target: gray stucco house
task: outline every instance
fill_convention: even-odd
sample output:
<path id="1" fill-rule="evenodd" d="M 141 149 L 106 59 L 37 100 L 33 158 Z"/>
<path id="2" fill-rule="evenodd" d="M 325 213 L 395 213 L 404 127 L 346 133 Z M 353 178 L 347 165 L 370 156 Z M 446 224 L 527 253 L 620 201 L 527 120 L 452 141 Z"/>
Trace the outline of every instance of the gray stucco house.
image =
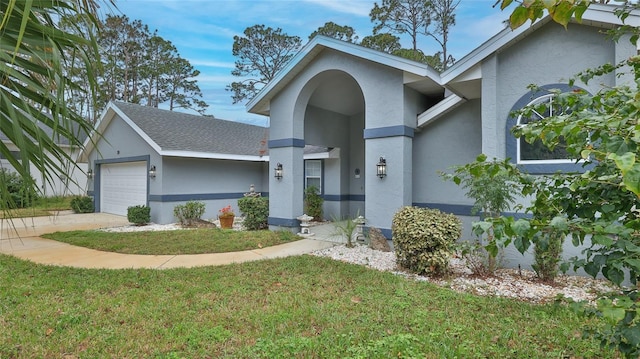
<path id="1" fill-rule="evenodd" d="M 263 127 L 176 112 L 121 102 L 110 102 L 100 118 L 96 132 L 87 140 L 79 161 L 88 163 L 91 175 L 88 194 L 94 197 L 96 211 L 125 215 L 129 206 L 149 204 L 153 223 L 171 223 L 175 221 L 173 210 L 175 206 L 190 200 L 197 200 L 206 203 L 204 218 L 215 219 L 221 208 L 230 205 L 237 211 L 237 199 L 243 197 L 251 185 L 264 195 L 268 195 L 269 176 L 267 143 L 269 130 Z M 331 155 L 328 149 L 308 146 L 306 159 L 320 159 Z"/>
<path id="2" fill-rule="evenodd" d="M 154 222 L 172 222 L 172 208 L 179 202 L 190 199 L 209 200 L 207 216 L 215 217 L 217 210 L 240 196 L 253 184 L 270 198 L 270 228 L 298 229 L 297 217 L 303 213 L 303 191 L 307 184 L 318 184 L 325 199 L 325 216 L 353 216 L 358 212 L 366 217 L 369 225 L 377 227 L 390 237 L 392 216 L 401 206 L 412 205 L 439 208 L 469 219 L 472 203 L 458 187 L 441 179 L 437 173 L 456 165 L 471 162 L 481 153 L 497 158 L 510 158 L 534 174 L 574 168 L 571 161 L 563 158 L 533 158 L 525 146 L 511 136 L 509 129 L 523 119 L 510 118 L 511 112 L 533 101 L 551 101 L 548 92 L 531 93 L 526 86 L 533 83 L 546 88 L 569 90 L 568 79 L 580 71 L 607 63 L 615 64 L 637 54 L 637 48 L 624 37 L 615 43 L 602 31 L 621 24 L 610 6 L 593 4 L 584 15 L 582 24 L 571 23 L 568 31 L 548 18 L 515 30 L 505 29 L 464 57 L 441 75 L 426 65 L 326 37 L 315 37 L 292 60 L 247 106 L 249 112 L 270 116 L 270 129 L 172 113 L 171 122 L 154 113 L 160 111 L 120 103 L 110 104 L 98 125 L 103 137 L 92 137 L 84 154 L 95 174 L 91 185 L 98 210 L 107 211 L 107 197 L 125 188 L 108 174 L 137 163 L 140 181 L 147 186 L 125 196 L 128 200 L 140 194 L 138 201 L 150 203 Z M 603 86 L 611 86 L 631 81 L 630 77 L 610 74 L 588 84 L 575 84 L 593 94 Z M 386 163 L 386 175 L 379 175 L 377 166 L 383 158 Z M 627 20 L 627 24 L 638 25 L 640 17 L 634 13 Z M 282 178 L 273 176 L 276 165 L 281 164 Z M 151 166 L 155 166 L 155 177 L 148 176 Z M 311 155 L 309 147 L 324 149 Z"/>
<path id="3" fill-rule="evenodd" d="M 568 89 L 568 79 L 580 71 L 609 63 L 614 64 L 637 54 L 637 48 L 625 37 L 614 43 L 603 31 L 620 23 L 611 6 L 592 4 L 584 15 L 582 24 L 572 23 L 567 30 L 547 18 L 516 30 L 505 29 L 471 52 L 442 74 L 436 73 L 428 66 L 329 38 L 316 38 L 306 45 L 287 67 L 248 104 L 249 112 L 270 116 L 269 150 L 271 163 L 282 163 L 285 175 L 281 180 L 269 179 L 270 198 L 279 198 L 270 204 L 270 225 L 283 227 L 296 226 L 295 217 L 301 213 L 304 169 L 303 146 L 309 144 L 340 148 L 340 159 L 330 167 L 336 172 L 326 171 L 324 193 L 332 211 L 341 215 L 354 214 L 357 208 L 367 217 L 369 225 L 379 227 L 389 237 L 393 213 L 403 206 L 412 205 L 438 208 L 463 216 L 469 216 L 472 203 L 455 184 L 444 182 L 437 173 L 454 165 L 469 163 L 481 152 L 492 158 L 511 158 L 530 172 L 541 173 L 572 168 L 571 161 L 566 159 L 537 159 L 522 155 L 521 145 L 508 131 L 519 121 L 510 117 L 511 112 L 533 101 L 549 101 L 548 93 L 531 93 L 526 86 L 533 83 L 548 88 Z M 615 73 L 579 86 L 592 93 L 604 86 L 612 86 L 633 80 Z M 376 166 L 382 156 L 386 161 L 386 177 L 376 177 Z M 627 24 L 638 25 L 638 14 L 634 13 L 627 20 Z"/>

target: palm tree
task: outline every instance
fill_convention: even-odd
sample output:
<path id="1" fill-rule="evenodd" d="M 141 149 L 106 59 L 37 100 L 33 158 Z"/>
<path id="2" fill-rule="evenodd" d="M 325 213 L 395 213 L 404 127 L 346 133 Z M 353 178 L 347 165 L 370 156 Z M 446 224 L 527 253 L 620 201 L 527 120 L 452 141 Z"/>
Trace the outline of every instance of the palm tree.
<path id="1" fill-rule="evenodd" d="M 90 81 L 89 92 L 85 95 L 93 97 L 96 85 L 92 72 L 96 63 L 88 60 L 97 58 L 98 51 L 94 35 L 98 25 L 96 0 L 64 0 L 48 1 L 26 0 L 0 0 L 0 132 L 19 149 L 19 155 L 11 152 L 6 144 L 0 141 L 0 155 L 8 160 L 28 187 L 38 191 L 35 181 L 31 177 L 31 165 L 44 174 L 45 181 L 50 181 L 54 178 L 69 179 L 69 174 L 64 165 L 75 161 L 58 145 L 63 138 L 71 146 L 82 146 L 77 134 L 91 132 L 92 125 L 71 107 L 65 98 L 65 93 L 75 86 L 70 77 L 67 70 L 73 67 L 73 61 L 82 61 L 88 72 Z M 77 17 L 77 31 L 66 31 L 59 26 L 59 20 L 71 16 Z M 0 181 L 0 208 L 5 211 L 10 197 L 5 184 Z M 114 5 L 113 0 L 109 0 L 109 5 Z"/>

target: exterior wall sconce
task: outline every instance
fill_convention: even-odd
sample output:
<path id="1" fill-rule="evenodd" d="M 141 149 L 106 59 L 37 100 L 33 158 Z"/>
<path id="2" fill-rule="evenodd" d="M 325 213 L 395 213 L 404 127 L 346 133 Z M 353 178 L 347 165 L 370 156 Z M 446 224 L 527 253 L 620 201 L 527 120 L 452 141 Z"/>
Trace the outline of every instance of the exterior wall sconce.
<path id="1" fill-rule="evenodd" d="M 275 174 L 274 172 L 274 177 L 278 180 L 282 179 L 283 175 L 283 167 L 281 163 L 277 163 L 276 167 L 274 168 Z"/>
<path id="2" fill-rule="evenodd" d="M 156 176 L 156 166 L 154 165 L 152 165 L 149 170 L 149 177 L 151 178 L 155 178 Z"/>
<path id="3" fill-rule="evenodd" d="M 379 161 L 377 164 L 377 176 L 381 179 L 387 176 L 387 169 L 386 160 L 384 157 L 380 157 Z"/>
<path id="4" fill-rule="evenodd" d="M 94 175 L 93 172 L 93 171 L 90 167 L 87 171 L 86 176 L 87 174 L 87 179 L 92 179 Z"/>

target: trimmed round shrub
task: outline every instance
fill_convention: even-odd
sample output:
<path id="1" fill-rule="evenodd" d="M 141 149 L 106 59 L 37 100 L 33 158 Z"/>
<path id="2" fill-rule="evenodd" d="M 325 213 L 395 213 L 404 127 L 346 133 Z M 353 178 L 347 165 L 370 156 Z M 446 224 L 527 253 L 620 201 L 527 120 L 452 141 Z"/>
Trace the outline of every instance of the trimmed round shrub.
<path id="1" fill-rule="evenodd" d="M 136 206 L 131 206 L 127 208 L 127 218 L 129 222 L 133 223 L 138 226 L 142 226 L 147 224 L 151 221 L 150 214 L 150 207 L 145 205 L 138 205 Z"/>
<path id="2" fill-rule="evenodd" d="M 70 206 L 74 213 L 94 213 L 94 205 L 93 198 L 86 196 L 78 196 L 73 198 L 72 198 L 70 202 Z"/>
<path id="3" fill-rule="evenodd" d="M 269 201 L 267 197 L 244 197 L 239 199 L 238 200 L 238 206 L 244 217 L 243 225 L 248 230 L 258 230 L 268 228 Z"/>
<path id="4" fill-rule="evenodd" d="M 398 264 L 406 269 L 419 274 L 433 274 L 440 275 L 446 273 L 454 250 L 454 244 L 461 235 L 461 220 L 453 214 L 444 213 L 436 209 L 409 207 L 404 207 L 394 215 L 392 224 L 393 242 Z"/>

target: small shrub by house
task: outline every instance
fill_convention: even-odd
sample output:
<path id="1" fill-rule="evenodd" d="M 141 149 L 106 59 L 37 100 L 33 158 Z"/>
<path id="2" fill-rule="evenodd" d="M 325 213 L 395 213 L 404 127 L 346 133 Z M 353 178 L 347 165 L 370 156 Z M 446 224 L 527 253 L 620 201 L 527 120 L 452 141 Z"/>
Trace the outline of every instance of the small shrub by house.
<path id="1" fill-rule="evenodd" d="M 449 261 L 453 253 L 454 244 L 461 234 L 461 222 L 455 215 L 444 213 L 436 209 L 432 209 L 412 207 L 404 207 L 394 215 L 392 225 L 393 241 L 398 263 L 403 268 L 419 274 L 444 274 L 448 269 Z"/>
<path id="2" fill-rule="evenodd" d="M 304 201 L 305 213 L 313 218 L 317 221 L 321 221 L 323 216 L 323 206 L 324 200 L 320 194 L 319 189 L 315 186 L 310 186 L 305 189 L 304 194 Z"/>
<path id="3" fill-rule="evenodd" d="M 195 201 L 189 201 L 182 205 L 178 205 L 174 207 L 174 215 L 182 226 L 193 226 L 196 221 L 200 220 L 205 211 L 205 205 L 203 202 Z"/>
<path id="4" fill-rule="evenodd" d="M 4 168 L 0 168 L 0 191 L 8 194 L 7 196 L 3 196 L 3 202 L 1 207 L 5 209 L 24 208 L 31 206 L 34 200 L 35 200 L 39 197 L 31 184 L 35 182 L 31 177 L 27 181 L 17 174 Z"/>
<path id="5" fill-rule="evenodd" d="M 243 197 L 238 200 L 238 206 L 244 217 L 243 225 L 248 230 L 258 230 L 268 228 L 269 200 L 265 197 Z"/>
<path id="6" fill-rule="evenodd" d="M 94 205 L 93 198 L 86 196 L 77 196 L 72 198 L 70 202 L 70 206 L 74 213 L 94 213 Z"/>
<path id="7" fill-rule="evenodd" d="M 136 225 L 140 226 L 148 224 L 150 221 L 150 207 L 145 205 L 138 205 L 136 206 L 131 206 L 127 208 L 127 217 L 128 221 Z"/>

